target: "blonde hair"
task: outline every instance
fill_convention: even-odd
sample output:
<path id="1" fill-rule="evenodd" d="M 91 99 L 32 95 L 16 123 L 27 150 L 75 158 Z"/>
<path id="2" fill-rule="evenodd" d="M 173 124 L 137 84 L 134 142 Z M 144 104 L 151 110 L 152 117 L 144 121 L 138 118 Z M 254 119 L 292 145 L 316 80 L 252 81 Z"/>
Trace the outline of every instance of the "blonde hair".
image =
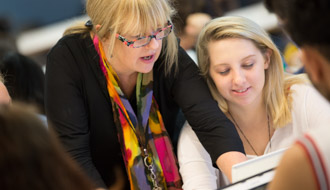
<path id="1" fill-rule="evenodd" d="M 211 21 L 204 27 L 199 36 L 196 49 L 198 58 L 198 62 L 202 74 L 205 78 L 213 96 L 218 102 L 220 108 L 224 113 L 228 113 L 228 104 L 218 91 L 213 80 L 210 76 L 210 59 L 207 47 L 208 47 L 209 42 L 230 38 L 237 38 L 246 39 L 252 41 L 265 57 L 268 50 L 271 50 L 270 63 L 268 68 L 265 72 L 265 82 L 263 90 L 263 96 L 265 104 L 273 125 L 275 128 L 282 127 L 292 121 L 291 112 L 291 107 L 292 101 L 291 97 L 292 91 L 290 88 L 293 84 L 301 83 L 304 81 L 301 77 L 297 76 L 284 77 L 283 65 L 280 53 L 276 46 L 266 32 L 262 28 L 252 21 L 243 17 L 227 16 L 214 19 Z"/>
<path id="2" fill-rule="evenodd" d="M 70 28 L 65 31 L 64 35 L 76 33 L 86 33 L 92 30 L 100 39 L 109 38 L 109 55 L 112 54 L 116 38 L 116 34 L 146 34 L 151 29 L 155 30 L 169 21 L 172 22 L 171 18 L 176 12 L 168 0 L 87 0 L 86 5 L 86 11 L 92 22 L 94 27 L 91 29 L 81 24 Z M 178 57 L 177 53 L 178 49 L 178 43 L 174 32 L 173 30 L 165 40 L 162 49 L 162 56 L 165 56 L 165 72 L 168 74 L 174 64 L 176 70 L 178 62 Z M 97 25 L 102 26 L 96 32 L 95 27 Z"/>
<path id="3" fill-rule="evenodd" d="M 6 82 L 4 80 L 4 78 L 2 74 L 1 72 L 0 74 L 0 82 L 2 83 Z"/>

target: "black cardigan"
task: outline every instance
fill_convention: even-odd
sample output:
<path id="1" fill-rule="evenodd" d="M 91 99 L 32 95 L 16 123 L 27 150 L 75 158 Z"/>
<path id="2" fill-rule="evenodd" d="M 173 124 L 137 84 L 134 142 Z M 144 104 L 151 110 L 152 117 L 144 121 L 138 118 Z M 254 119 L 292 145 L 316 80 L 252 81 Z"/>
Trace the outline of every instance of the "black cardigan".
<path id="1" fill-rule="evenodd" d="M 95 183 L 102 187 L 112 185 L 115 180 L 114 167 L 119 165 L 124 170 L 124 166 L 113 118 L 112 109 L 105 78 L 99 66 L 99 57 L 93 45 L 91 38 L 78 35 L 70 35 L 63 38 L 49 51 L 46 68 L 46 83 L 45 104 L 49 125 L 53 126 L 65 148 L 87 173 Z M 199 74 L 198 68 L 181 47 L 178 52 L 179 58 L 179 69 L 177 74 L 165 75 L 165 71 L 162 56 L 157 60 L 154 66 L 154 93 L 167 130 L 175 147 L 182 124 L 183 119 L 179 117 L 182 109 L 185 117 L 193 128 L 201 141 L 209 152 L 214 162 L 223 153 L 230 151 L 237 151 L 244 152 L 241 141 L 233 125 L 220 110 L 210 94 L 205 82 Z"/>

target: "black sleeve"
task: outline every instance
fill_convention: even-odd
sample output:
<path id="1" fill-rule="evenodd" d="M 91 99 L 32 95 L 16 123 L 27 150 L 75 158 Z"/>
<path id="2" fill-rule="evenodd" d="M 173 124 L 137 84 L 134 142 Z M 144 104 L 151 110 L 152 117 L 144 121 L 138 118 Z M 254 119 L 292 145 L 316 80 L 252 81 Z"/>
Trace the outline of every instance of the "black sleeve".
<path id="1" fill-rule="evenodd" d="M 60 140 L 69 153 L 87 173 L 97 186 L 106 187 L 100 175 L 92 162 L 90 151 L 89 142 L 88 112 L 85 105 L 83 95 L 84 87 L 84 83 L 81 76 L 82 75 L 79 71 L 79 67 L 69 49 L 63 42 L 62 45 L 56 45 L 47 56 L 46 75 L 45 98 L 45 108 L 49 123 L 49 125 L 53 127 L 57 133 Z"/>
<path id="2" fill-rule="evenodd" d="M 211 95 L 207 85 L 205 81 L 200 74 L 197 66 L 188 56 L 182 48 L 179 49 L 179 70 L 175 78 L 177 79 L 173 83 L 172 92 L 175 100 L 181 108 L 187 120 L 203 145 L 210 155 L 214 164 L 220 155 L 229 151 L 238 151 L 244 153 L 244 149 L 239 136 L 232 122 L 224 115 Z"/>

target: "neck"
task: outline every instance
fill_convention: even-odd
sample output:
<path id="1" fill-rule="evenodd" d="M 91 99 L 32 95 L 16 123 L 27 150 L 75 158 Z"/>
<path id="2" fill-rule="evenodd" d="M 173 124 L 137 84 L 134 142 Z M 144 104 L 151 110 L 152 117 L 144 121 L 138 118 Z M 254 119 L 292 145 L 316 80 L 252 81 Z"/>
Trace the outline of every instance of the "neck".
<path id="1" fill-rule="evenodd" d="M 265 104 L 264 104 L 262 100 L 258 105 L 240 106 L 229 105 L 229 111 L 241 128 L 250 128 L 254 127 L 263 122 L 267 119 L 267 112 Z"/>
<path id="2" fill-rule="evenodd" d="M 138 73 L 135 73 L 127 75 L 123 74 L 118 74 L 117 72 L 117 74 L 119 78 L 119 85 L 121 89 L 125 95 L 126 97 L 130 98 L 133 94 L 136 84 L 137 80 L 137 77 Z"/>
<path id="3" fill-rule="evenodd" d="M 273 133 L 273 131 L 268 123 L 268 119 L 266 107 L 262 100 L 260 103 L 248 106 L 243 106 L 245 107 L 239 106 L 229 105 L 229 111 L 228 115 L 235 125 L 237 129 L 241 139 L 243 143 L 244 148 L 247 154 L 254 155 L 261 155 L 263 154 L 268 143 Z M 271 148 L 271 143 L 270 146 Z"/>
<path id="4" fill-rule="evenodd" d="M 130 98 L 134 91 L 136 85 L 138 73 L 129 71 L 120 64 L 116 64 L 116 62 L 115 61 L 109 53 L 109 41 L 107 40 L 103 40 L 105 41 L 101 41 L 104 52 L 107 59 L 112 68 L 116 73 L 119 78 L 118 84 L 121 89 L 125 95 L 126 97 Z"/>

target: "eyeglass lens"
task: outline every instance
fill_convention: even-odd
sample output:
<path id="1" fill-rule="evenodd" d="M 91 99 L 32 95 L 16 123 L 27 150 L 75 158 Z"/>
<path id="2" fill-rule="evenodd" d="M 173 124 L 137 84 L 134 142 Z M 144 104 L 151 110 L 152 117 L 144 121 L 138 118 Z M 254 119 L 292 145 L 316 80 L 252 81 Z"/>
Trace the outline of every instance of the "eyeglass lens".
<path id="1" fill-rule="evenodd" d="M 133 47 L 141 47 L 146 45 L 150 42 L 153 37 L 151 36 L 144 38 L 138 40 L 134 42 Z M 171 33 L 171 28 L 169 27 L 161 31 L 156 34 L 155 38 L 158 40 L 162 39 L 169 35 L 170 31 Z"/>

